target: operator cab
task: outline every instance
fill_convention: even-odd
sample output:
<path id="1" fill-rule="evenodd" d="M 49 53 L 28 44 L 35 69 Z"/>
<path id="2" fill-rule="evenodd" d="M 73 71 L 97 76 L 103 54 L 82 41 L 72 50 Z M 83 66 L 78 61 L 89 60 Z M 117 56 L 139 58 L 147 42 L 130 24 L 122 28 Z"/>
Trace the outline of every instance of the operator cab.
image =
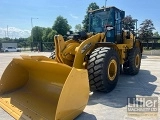
<path id="1" fill-rule="evenodd" d="M 107 38 L 107 42 L 111 42 L 116 43 L 114 42 L 121 43 L 122 41 L 122 20 L 124 19 L 125 13 L 124 11 L 117 9 L 119 8 L 113 7 L 109 7 L 105 8 L 102 8 L 97 10 L 91 11 L 89 11 L 89 32 L 99 33 L 101 32 L 105 32 L 106 30 L 106 26 L 109 26 L 114 28 L 114 29 L 107 31 L 106 38 Z"/>

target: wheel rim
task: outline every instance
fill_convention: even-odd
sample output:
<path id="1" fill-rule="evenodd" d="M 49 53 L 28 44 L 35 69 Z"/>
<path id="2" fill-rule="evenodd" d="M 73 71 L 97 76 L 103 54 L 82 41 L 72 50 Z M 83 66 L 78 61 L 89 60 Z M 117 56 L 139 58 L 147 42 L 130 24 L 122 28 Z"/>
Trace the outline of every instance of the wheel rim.
<path id="1" fill-rule="evenodd" d="M 135 64 L 136 68 L 138 68 L 140 64 L 140 57 L 138 53 L 135 58 Z"/>
<path id="2" fill-rule="evenodd" d="M 117 64 L 116 59 L 115 61 L 114 59 L 110 61 L 108 68 L 108 74 L 109 80 L 113 81 L 115 78 L 117 74 Z"/>

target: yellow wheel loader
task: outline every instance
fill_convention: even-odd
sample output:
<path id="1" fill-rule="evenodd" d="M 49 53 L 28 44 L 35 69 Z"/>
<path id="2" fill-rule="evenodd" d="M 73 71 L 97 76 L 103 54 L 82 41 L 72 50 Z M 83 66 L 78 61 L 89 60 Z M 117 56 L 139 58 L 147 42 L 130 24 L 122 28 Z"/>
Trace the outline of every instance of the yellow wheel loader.
<path id="1" fill-rule="evenodd" d="M 109 92 L 113 90 L 117 83 L 120 70 L 123 66 L 124 73 L 134 75 L 139 72 L 142 53 L 142 47 L 140 41 L 136 40 L 134 34 L 130 31 L 122 30 L 122 20 L 124 17 L 124 12 L 114 7 L 108 7 L 89 12 L 89 33 L 81 32 L 71 35 L 69 40 L 65 41 L 61 35 L 57 35 L 54 37 L 55 45 L 55 52 L 48 58 L 44 56 L 30 56 L 24 55 L 19 58 L 14 58 L 5 70 L 0 81 L 0 106 L 12 116 L 17 119 L 49 120 L 71 120 L 77 117 L 84 109 L 87 104 L 89 96 L 89 91 L 94 91 L 96 90 L 104 92 Z"/>

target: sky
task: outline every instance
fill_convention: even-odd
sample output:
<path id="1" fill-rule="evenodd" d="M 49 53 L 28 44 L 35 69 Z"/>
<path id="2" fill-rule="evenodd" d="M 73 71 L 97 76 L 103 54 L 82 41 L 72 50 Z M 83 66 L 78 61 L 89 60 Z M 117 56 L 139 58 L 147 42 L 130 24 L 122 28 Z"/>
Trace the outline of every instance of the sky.
<path id="1" fill-rule="evenodd" d="M 69 24 L 71 25 L 73 30 L 76 24 L 81 24 L 83 20 L 86 13 L 87 7 L 88 7 L 90 3 L 94 2 L 98 3 L 96 4 L 101 7 L 105 5 L 105 0 L 0 0 L 0 38 L 7 36 L 7 25 L 8 27 L 8 36 L 11 38 L 27 37 L 30 36 L 30 32 L 32 27 L 31 22 L 31 17 L 32 19 L 33 26 L 50 27 L 52 27 L 57 16 L 61 15 L 62 16 L 67 19 Z M 134 19 L 138 19 L 138 26 L 143 21 L 146 19 L 151 19 L 153 22 L 156 29 L 155 31 L 158 31 L 160 34 L 160 14 L 160 0 L 107 0 L 107 6 L 115 6 L 120 9 L 125 11 L 126 16 L 127 15 L 131 15 Z"/>

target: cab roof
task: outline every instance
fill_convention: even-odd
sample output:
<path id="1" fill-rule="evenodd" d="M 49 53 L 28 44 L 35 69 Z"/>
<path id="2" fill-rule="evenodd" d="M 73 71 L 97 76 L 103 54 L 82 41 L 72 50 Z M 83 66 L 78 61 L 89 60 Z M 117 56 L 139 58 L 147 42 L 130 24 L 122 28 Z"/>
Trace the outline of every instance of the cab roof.
<path id="1" fill-rule="evenodd" d="M 114 6 L 109 6 L 107 7 L 103 7 L 99 9 L 94 10 L 90 10 L 87 12 L 92 13 L 104 10 L 107 9 L 105 10 L 112 8 L 119 11 L 124 11 L 117 8 Z"/>

